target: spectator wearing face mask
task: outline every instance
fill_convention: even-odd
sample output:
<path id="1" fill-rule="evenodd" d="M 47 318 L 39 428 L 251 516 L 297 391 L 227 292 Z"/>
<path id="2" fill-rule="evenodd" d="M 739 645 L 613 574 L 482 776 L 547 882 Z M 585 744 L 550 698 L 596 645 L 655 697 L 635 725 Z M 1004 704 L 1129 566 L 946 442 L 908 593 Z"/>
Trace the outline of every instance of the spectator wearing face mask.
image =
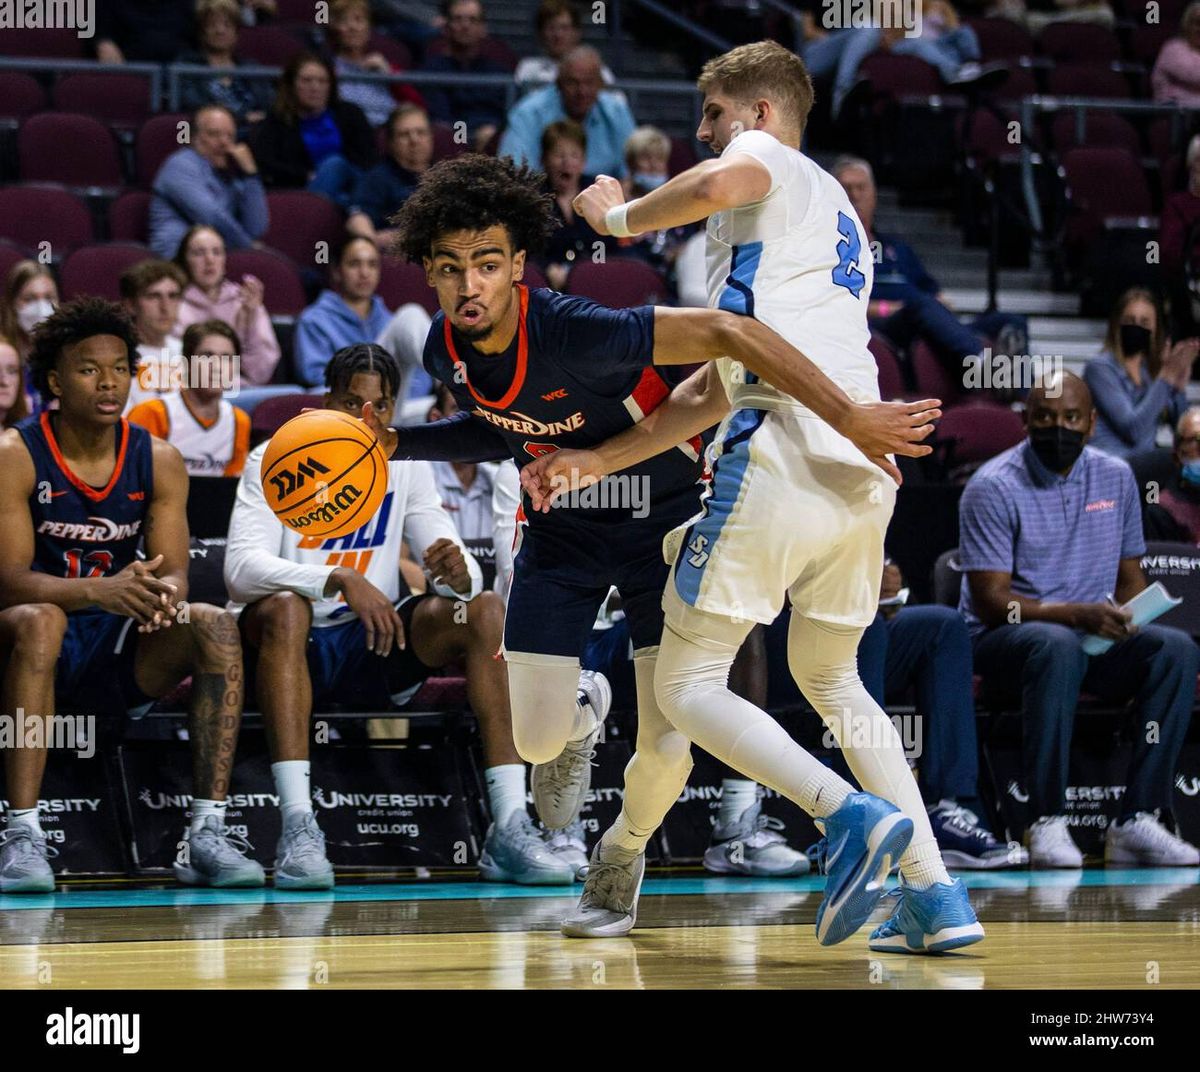
<path id="1" fill-rule="evenodd" d="M 25 388 L 24 365 L 14 344 L 0 335 L 0 428 L 10 428 L 33 412 L 33 403 Z"/>
<path id="2" fill-rule="evenodd" d="M 13 265 L 5 279 L 0 307 L 0 332 L 15 348 L 24 371 L 25 389 L 33 401 L 33 413 L 41 409 L 41 396 L 34 388 L 28 372 L 28 360 L 32 345 L 30 337 L 34 329 L 54 312 L 59 302 L 59 295 L 55 279 L 48 267 L 33 260 L 22 260 Z"/>
<path id="3" fill-rule="evenodd" d="M 1146 502 L 1143 508 L 1143 527 L 1146 540 L 1175 541 L 1200 545 L 1200 406 L 1187 409 L 1176 425 L 1171 460 L 1173 473 L 1159 486 L 1156 501 Z"/>
<path id="4" fill-rule="evenodd" d="M 1133 453 L 1154 448 L 1159 427 L 1165 420 L 1174 426 L 1187 407 L 1186 388 L 1200 348 L 1200 340 L 1190 339 L 1171 344 L 1166 337 L 1164 320 L 1158 297 L 1143 288 L 1131 288 L 1118 299 L 1109 320 L 1104 352 L 1087 364 L 1084 375 L 1098 413 L 1092 446 L 1114 456 L 1126 459 Z"/>

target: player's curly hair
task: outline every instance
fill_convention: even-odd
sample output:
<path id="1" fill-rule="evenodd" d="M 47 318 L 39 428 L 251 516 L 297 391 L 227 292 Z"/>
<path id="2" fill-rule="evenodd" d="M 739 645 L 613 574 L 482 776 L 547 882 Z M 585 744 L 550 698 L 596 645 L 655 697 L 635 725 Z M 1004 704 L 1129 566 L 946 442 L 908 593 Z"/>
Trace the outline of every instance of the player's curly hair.
<path id="1" fill-rule="evenodd" d="M 137 331 L 129 314 L 119 304 L 95 297 L 82 297 L 62 305 L 33 331 L 29 364 L 34 385 L 45 401 L 50 401 L 54 396 L 48 381 L 49 372 L 56 369 L 64 349 L 94 336 L 109 335 L 119 338 L 126 346 L 132 379 L 137 377 L 139 360 Z"/>
<path id="2" fill-rule="evenodd" d="M 476 231 L 499 225 L 506 228 L 514 249 L 536 254 L 542 250 L 556 227 L 552 195 L 546 191 L 544 174 L 531 167 L 517 164 L 509 157 L 498 158 L 472 153 L 444 160 L 427 170 L 418 187 L 389 222 L 400 233 L 392 248 L 396 255 L 417 263 L 429 256 L 436 238 L 443 233 L 463 230 Z"/>

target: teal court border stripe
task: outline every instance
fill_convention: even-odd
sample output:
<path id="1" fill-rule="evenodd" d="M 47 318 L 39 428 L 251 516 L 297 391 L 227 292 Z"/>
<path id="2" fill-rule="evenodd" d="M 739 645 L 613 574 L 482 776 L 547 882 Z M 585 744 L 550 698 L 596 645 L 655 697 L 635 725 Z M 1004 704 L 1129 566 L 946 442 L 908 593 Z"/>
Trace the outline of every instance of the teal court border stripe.
<path id="1" fill-rule="evenodd" d="M 582 885 L 537 887 L 492 883 L 415 881 L 402 883 L 344 884 L 331 891 L 298 892 L 278 891 L 271 888 L 244 890 L 169 888 L 134 890 L 61 890 L 52 894 L 0 895 L 0 911 L 38 909 L 117 909 L 254 904 L 283 904 L 333 900 L 341 902 L 390 902 L 521 899 L 532 898 L 575 900 Z M 1157 869 L 1100 869 L 1076 871 L 961 872 L 957 874 L 970 889 L 1015 889 L 1091 887 L 1184 886 L 1200 883 L 1200 868 L 1161 868 Z M 792 879 L 714 878 L 651 878 L 644 882 L 642 896 L 685 895 L 789 894 L 823 890 L 824 878 L 820 875 Z"/>

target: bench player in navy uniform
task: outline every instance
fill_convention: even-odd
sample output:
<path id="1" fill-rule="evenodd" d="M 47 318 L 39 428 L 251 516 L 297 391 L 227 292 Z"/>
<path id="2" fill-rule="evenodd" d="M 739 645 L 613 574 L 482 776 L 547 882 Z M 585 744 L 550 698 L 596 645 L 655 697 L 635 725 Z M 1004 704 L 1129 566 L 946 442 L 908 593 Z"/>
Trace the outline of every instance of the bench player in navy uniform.
<path id="1" fill-rule="evenodd" d="M 262 886 L 264 869 L 245 855 L 223 823 L 242 708 L 242 654 L 235 620 L 222 608 L 185 601 L 188 593 L 187 474 L 179 450 L 121 417 L 137 365 L 137 339 L 132 323 L 116 304 L 87 297 L 62 307 L 36 331 L 30 363 L 36 386 L 47 401 L 57 398 L 60 405 L 0 435 L 0 513 L 5 523 L 0 559 L 0 640 L 7 659 L 3 698 L 4 711 L 24 710 L 26 719 L 49 720 L 57 703 L 85 713 L 126 712 L 138 718 L 190 674 L 192 681 L 188 726 L 193 756 L 193 815 L 174 865 L 178 880 L 193 885 Z M 21 747 L 4 753 L 9 810 L 0 848 L 0 892 L 50 892 L 55 884 L 36 808 L 46 761 L 46 749 Z M 145 562 L 135 558 L 139 542 L 144 540 Z"/>
<path id="2" fill-rule="evenodd" d="M 429 375 L 451 385 L 462 412 L 444 421 L 401 430 L 386 429 L 366 407 L 363 415 L 396 457 L 480 461 L 512 457 L 519 466 L 557 448 L 590 446 L 633 426 L 669 395 L 670 387 L 656 366 L 690 364 L 728 355 L 806 403 L 897 479 L 899 474 L 887 453 L 923 456 L 927 405 L 855 403 L 805 357 L 762 323 L 716 309 L 641 308 L 612 310 L 585 299 L 521 285 L 526 256 L 537 252 L 554 225 L 551 199 L 541 192 L 541 175 L 507 160 L 465 154 L 432 167 L 394 219 L 400 253 L 423 265 L 441 304 L 427 339 L 424 360 Z M 583 650 L 599 607 L 613 583 L 620 589 L 634 644 L 639 716 L 637 750 L 627 769 L 623 811 L 607 836 L 642 838 L 654 830 L 685 784 L 691 765 L 689 742 L 666 722 L 653 696 L 654 663 L 663 625 L 662 594 L 669 572 L 660 547 L 664 536 L 697 512 L 702 459 L 692 440 L 572 496 L 564 508 L 529 517 L 516 557 L 504 634 L 517 749 L 535 768 L 532 785 L 538 811 L 548 827 L 564 827 L 577 815 L 590 781 L 590 753 L 600 729 L 588 706 L 572 707 Z M 592 857 L 603 865 L 603 842 Z"/>

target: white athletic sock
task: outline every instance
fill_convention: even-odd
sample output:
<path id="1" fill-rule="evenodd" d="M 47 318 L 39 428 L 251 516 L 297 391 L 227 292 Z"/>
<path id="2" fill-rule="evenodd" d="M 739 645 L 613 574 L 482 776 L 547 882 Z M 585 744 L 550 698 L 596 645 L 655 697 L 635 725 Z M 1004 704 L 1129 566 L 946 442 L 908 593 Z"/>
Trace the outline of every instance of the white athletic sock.
<path id="1" fill-rule="evenodd" d="M 37 834 L 42 834 L 37 807 L 26 809 L 12 809 L 7 812 L 7 825 L 11 830 L 18 825 L 23 825 L 31 829 Z"/>
<path id="2" fill-rule="evenodd" d="M 579 742 L 586 738 L 597 728 L 597 717 L 590 704 L 585 703 L 577 696 L 573 722 L 569 737 L 570 742 Z"/>
<path id="3" fill-rule="evenodd" d="M 203 825 L 206 818 L 210 816 L 217 816 L 223 829 L 228 800 L 219 801 L 197 798 L 192 801 L 192 816 L 190 827 L 191 833 L 197 833 Z"/>
<path id="4" fill-rule="evenodd" d="M 758 799 L 758 786 L 753 780 L 727 777 L 722 780 L 722 790 L 717 820 L 719 824 L 726 825 L 736 822 Z"/>
<path id="5" fill-rule="evenodd" d="M 905 884 L 917 890 L 924 890 L 936 883 L 952 884 L 952 879 L 946 869 L 938 846 L 934 838 L 920 844 L 912 842 L 901 859 L 901 870 Z"/>
<path id="6" fill-rule="evenodd" d="M 496 765 L 485 770 L 484 775 L 493 821 L 501 826 L 508 822 L 514 812 L 526 810 L 526 766 L 521 763 Z"/>
<path id="7" fill-rule="evenodd" d="M 603 834 L 602 841 L 604 847 L 615 847 L 626 851 L 641 854 L 644 850 L 656 827 L 641 829 L 632 824 L 623 807 L 617 818 L 609 829 Z"/>
<path id="8" fill-rule="evenodd" d="M 285 825 L 313 811 L 310 784 L 310 761 L 302 760 L 290 760 L 271 763 L 271 770 Z"/>

